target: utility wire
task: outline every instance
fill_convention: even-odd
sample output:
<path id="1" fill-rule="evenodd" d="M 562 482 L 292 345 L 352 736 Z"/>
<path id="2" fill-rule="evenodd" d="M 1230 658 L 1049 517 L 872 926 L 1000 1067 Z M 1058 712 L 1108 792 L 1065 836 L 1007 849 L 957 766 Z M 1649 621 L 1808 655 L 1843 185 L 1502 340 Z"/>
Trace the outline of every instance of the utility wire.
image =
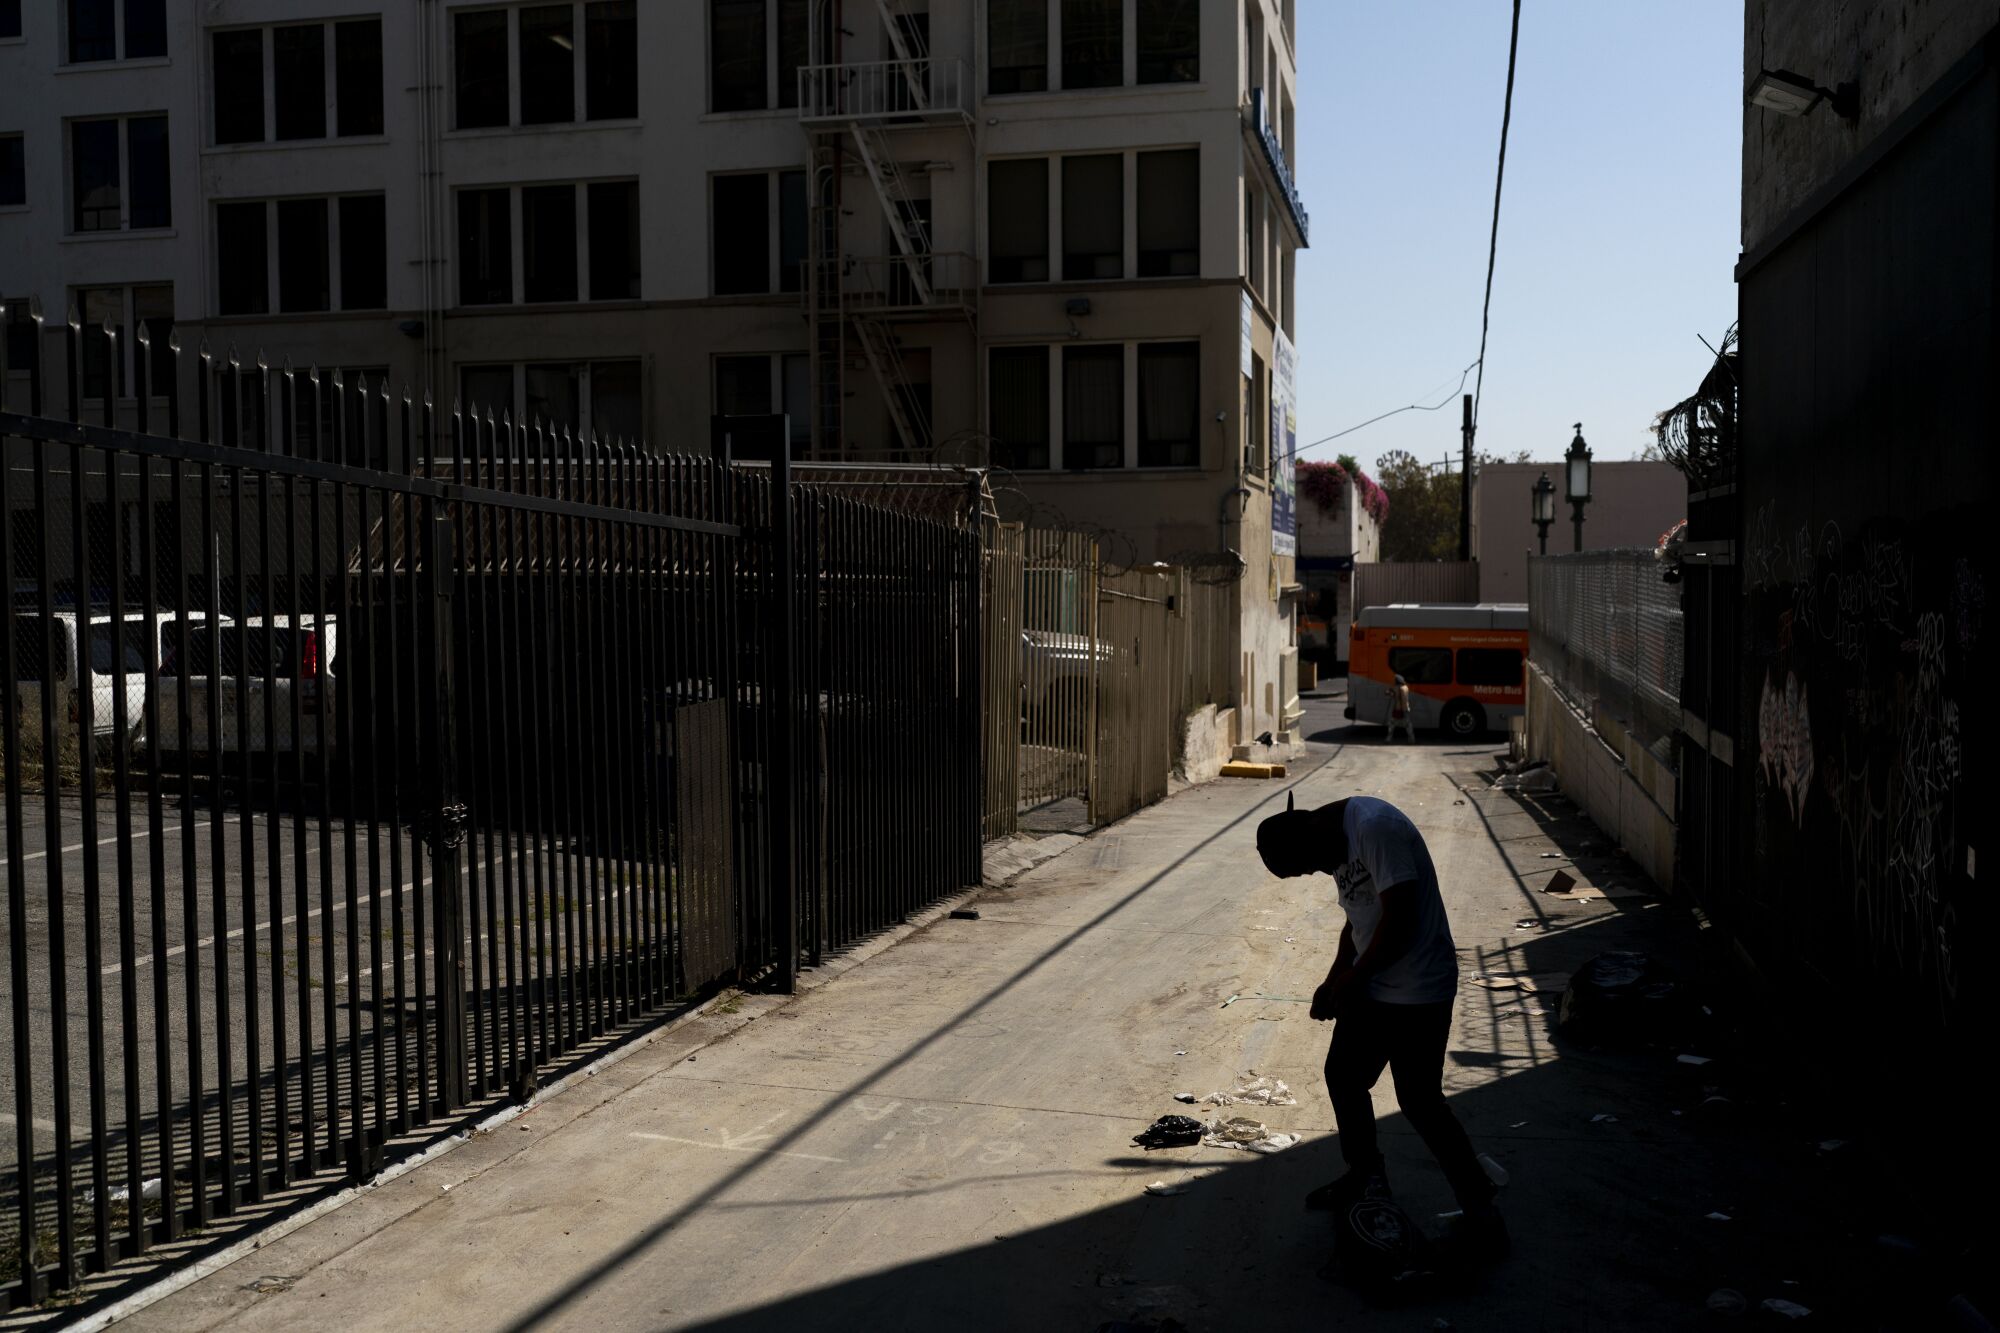
<path id="1" fill-rule="evenodd" d="M 1521 0 L 1514 0 L 1507 75 L 1496 177 L 1495 196 L 1489 245 L 1489 260 L 1482 311 L 1482 322 L 1478 366 L 1479 373 L 1475 385 L 1472 416 L 1473 432 L 1476 438 L 1489 326 L 1491 294 L 1497 253 L 1497 238 L 1506 148 L 1511 115 L 1511 100 L 1514 87 L 1521 7 Z"/>
<path id="2" fill-rule="evenodd" d="M 1470 363 L 1462 372 L 1458 384 L 1447 397 L 1434 404 L 1415 403 L 1394 409 L 1297 448 L 1294 455 L 1332 442 L 1392 416 L 1411 410 L 1428 411 L 1438 410 L 1460 395 L 1465 380 L 1478 363 Z"/>

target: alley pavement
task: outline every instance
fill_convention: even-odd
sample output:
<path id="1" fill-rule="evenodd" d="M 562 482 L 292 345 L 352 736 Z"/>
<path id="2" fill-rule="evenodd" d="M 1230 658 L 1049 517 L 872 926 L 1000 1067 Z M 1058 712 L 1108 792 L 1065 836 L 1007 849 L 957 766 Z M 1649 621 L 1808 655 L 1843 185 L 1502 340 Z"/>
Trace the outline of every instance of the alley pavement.
<path id="1" fill-rule="evenodd" d="M 1311 757 L 1283 781 L 1221 781 L 1173 795 L 977 901 L 979 920 L 940 920 L 799 998 L 752 997 L 684 1025 L 525 1115 L 303 1227 L 131 1318 L 140 1329 L 1095 1329 L 1110 1320 L 1177 1320 L 1188 1329 L 1433 1328 L 1667 1329 L 1701 1322 L 1717 1290 L 1809 1308 L 1842 1299 L 1834 1259 L 1814 1244 L 1843 1185 L 1813 1146 L 1825 1129 L 1788 1111 L 1728 1118 L 1702 1111 L 1733 1068 L 1724 1051 L 1591 1052 L 1555 1041 L 1552 1001 L 1477 981 L 1567 973 L 1605 949 L 1644 948 L 1695 969 L 1699 931 L 1560 798 L 1488 791 L 1495 746 L 1391 745 L 1315 703 Z M 1273 880 L 1255 858 L 1254 827 L 1290 794 L 1306 807 L 1365 791 L 1402 805 L 1428 838 L 1461 955 L 1461 986 L 1445 1076 L 1451 1103 L 1477 1145 L 1503 1168 L 1514 1256 L 1475 1278 L 1380 1311 L 1316 1275 L 1332 1243 L 1330 1222 L 1301 1208 L 1305 1192 L 1342 1170 L 1320 1072 L 1330 1028 L 1309 1020 L 1304 1003 L 1329 966 L 1343 921 L 1330 879 Z M 1271 1156 L 1207 1147 L 1141 1152 L 1131 1136 L 1252 1070 L 1290 1083 L 1296 1106 L 1232 1108 L 1304 1140 Z M 1427 1225 L 1452 1203 L 1439 1173 L 1399 1115 L 1386 1076 L 1376 1092 L 1391 1176 L 1403 1206 Z M 1574 902 L 1541 891 L 1557 867 L 1610 896 Z"/>

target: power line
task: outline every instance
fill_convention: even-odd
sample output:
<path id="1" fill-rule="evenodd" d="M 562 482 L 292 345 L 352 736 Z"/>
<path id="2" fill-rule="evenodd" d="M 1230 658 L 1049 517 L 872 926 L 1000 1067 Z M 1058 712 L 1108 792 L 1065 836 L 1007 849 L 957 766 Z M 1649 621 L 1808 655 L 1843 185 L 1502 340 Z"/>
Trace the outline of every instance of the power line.
<path id="1" fill-rule="evenodd" d="M 1434 404 L 1421 404 L 1415 403 L 1391 410 L 1295 449 L 1295 455 L 1331 442 L 1392 416 L 1411 410 L 1437 411 L 1462 393 L 1462 385 L 1477 363 L 1471 363 L 1462 371 L 1458 384 L 1447 397 Z"/>
<path id="2" fill-rule="evenodd" d="M 1496 177 L 1495 196 L 1489 245 L 1489 260 L 1482 311 L 1482 323 L 1478 363 L 1479 374 L 1475 386 L 1472 415 L 1473 432 L 1476 436 L 1489 327 L 1491 294 L 1497 254 L 1497 237 L 1507 140 L 1511 117 L 1511 100 L 1514 87 L 1521 7 L 1521 0 L 1514 0 L 1507 75 Z"/>

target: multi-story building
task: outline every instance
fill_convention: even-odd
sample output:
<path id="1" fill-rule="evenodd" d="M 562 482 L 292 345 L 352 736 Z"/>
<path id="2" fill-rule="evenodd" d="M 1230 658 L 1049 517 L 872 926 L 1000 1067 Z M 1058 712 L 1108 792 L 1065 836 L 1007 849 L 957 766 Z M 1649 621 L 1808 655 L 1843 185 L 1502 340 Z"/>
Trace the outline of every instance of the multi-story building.
<path id="1" fill-rule="evenodd" d="M 593 432 L 705 450 L 711 416 L 788 413 L 794 454 L 817 459 L 991 462 L 1001 491 L 1051 520 L 1110 530 L 1113 559 L 1241 558 L 1242 737 L 1284 728 L 1294 694 L 1288 470 L 1282 465 L 1294 258 L 1308 227 L 1294 182 L 1294 0 L 570 0 L 559 3 L 316 1 L 0 0 L 0 299 L 7 300 L 9 367 L 40 366 L 58 411 L 66 400 L 66 316 L 81 319 L 81 396 L 94 417 L 108 391 L 129 419 L 141 384 L 163 403 L 174 372 L 166 325 L 180 335 L 179 389 L 189 390 L 204 343 L 214 358 L 320 367 Z M 47 319 L 38 339 L 24 297 L 37 298 Z"/>

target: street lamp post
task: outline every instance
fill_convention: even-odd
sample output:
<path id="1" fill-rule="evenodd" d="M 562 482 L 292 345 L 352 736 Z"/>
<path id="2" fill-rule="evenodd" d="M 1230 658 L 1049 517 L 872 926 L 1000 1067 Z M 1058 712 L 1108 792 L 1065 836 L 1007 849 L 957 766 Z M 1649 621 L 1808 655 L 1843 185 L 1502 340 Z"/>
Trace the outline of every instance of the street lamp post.
<path id="1" fill-rule="evenodd" d="M 1548 532 L 1554 520 L 1554 485 L 1545 470 L 1531 489 L 1533 521 L 1537 528 L 1541 555 L 1547 555 Z"/>
<path id="2" fill-rule="evenodd" d="M 1584 507 L 1591 501 L 1591 452 L 1582 435 L 1580 422 L 1575 425 L 1575 435 L 1565 455 L 1567 498 L 1573 509 L 1574 533 L 1574 551 L 1581 552 L 1583 548 Z"/>

